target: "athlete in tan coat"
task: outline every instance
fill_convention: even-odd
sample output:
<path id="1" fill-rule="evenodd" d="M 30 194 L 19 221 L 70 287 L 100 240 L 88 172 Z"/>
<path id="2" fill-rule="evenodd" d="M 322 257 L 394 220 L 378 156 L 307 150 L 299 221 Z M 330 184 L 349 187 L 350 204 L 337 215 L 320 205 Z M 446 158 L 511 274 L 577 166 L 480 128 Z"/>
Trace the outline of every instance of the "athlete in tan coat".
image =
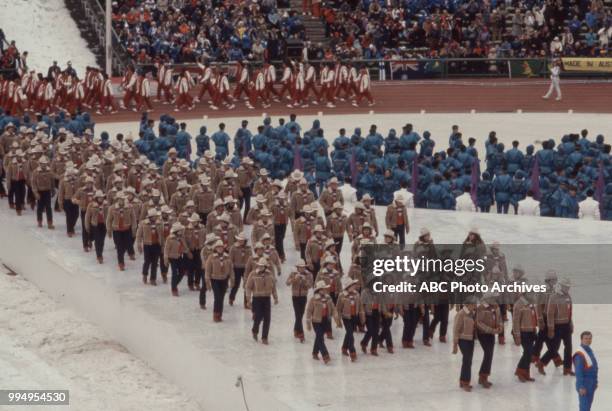
<path id="1" fill-rule="evenodd" d="M 253 321 L 252 334 L 255 341 L 258 341 L 259 327 L 263 320 L 262 339 L 262 343 L 268 345 L 268 336 L 271 318 L 271 295 L 274 299 L 274 303 L 278 305 L 278 297 L 276 287 L 276 281 L 274 275 L 268 270 L 268 260 L 262 257 L 257 263 L 256 269 L 249 277 L 245 285 L 246 297 L 248 305 L 252 310 L 253 314 Z"/>

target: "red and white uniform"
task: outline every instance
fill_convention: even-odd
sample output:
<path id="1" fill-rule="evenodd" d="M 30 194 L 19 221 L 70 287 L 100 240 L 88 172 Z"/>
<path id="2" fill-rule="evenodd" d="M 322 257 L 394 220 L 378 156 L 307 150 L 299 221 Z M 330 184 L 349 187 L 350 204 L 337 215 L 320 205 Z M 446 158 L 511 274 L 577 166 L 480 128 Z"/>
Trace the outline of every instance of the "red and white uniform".
<path id="1" fill-rule="evenodd" d="M 148 110 L 152 110 L 152 105 L 150 101 L 151 91 L 150 80 L 143 76 L 139 81 L 139 86 L 138 93 L 139 97 L 138 110 L 141 111 L 145 106 Z"/>
<path id="2" fill-rule="evenodd" d="M 249 98 L 249 102 L 251 107 L 255 106 L 258 98 L 261 98 L 264 105 L 269 104 L 266 89 L 265 75 L 263 71 L 261 70 L 256 72 L 255 79 L 252 85 Z"/>
<path id="3" fill-rule="evenodd" d="M 200 65 L 200 69 L 202 70 L 202 75 L 200 79 L 201 88 L 198 97 L 198 101 L 202 100 L 206 92 L 208 92 L 209 96 L 213 98 L 215 94 L 215 90 L 214 85 L 216 82 L 215 76 L 211 67 L 207 67 Z"/>
<path id="4" fill-rule="evenodd" d="M 283 76 L 282 74 L 281 82 L 282 86 L 280 91 L 278 94 L 279 97 L 282 98 L 285 92 L 288 92 L 290 96 L 293 94 L 293 86 L 294 76 L 292 71 L 290 67 L 286 66 L 283 71 Z"/>
<path id="5" fill-rule="evenodd" d="M 265 82 L 266 86 L 266 91 L 268 95 L 273 94 L 278 97 L 278 94 L 274 87 L 274 85 L 276 81 L 276 73 L 275 69 L 273 65 L 267 65 L 264 69 Z"/>
<path id="6" fill-rule="evenodd" d="M 173 71 L 172 67 L 165 65 L 161 65 L 158 72 L 157 100 L 161 100 L 162 93 L 167 103 L 168 102 L 172 101 L 173 97 L 172 89 L 173 81 Z"/>
<path id="7" fill-rule="evenodd" d="M 249 75 L 247 67 L 239 65 L 238 70 L 236 74 L 236 85 L 233 94 L 234 99 L 236 100 L 240 99 L 243 93 L 248 97 L 248 91 Z"/>
<path id="8" fill-rule="evenodd" d="M 320 99 L 319 98 L 319 94 L 317 90 L 315 85 L 317 81 L 317 74 L 313 65 L 309 65 L 305 72 L 304 81 L 305 85 L 302 97 L 304 101 L 309 97 L 310 91 L 312 91 L 316 100 Z"/>
<path id="9" fill-rule="evenodd" d="M 231 101 L 229 97 L 229 93 L 230 87 L 228 77 L 224 72 L 219 79 L 217 86 L 217 92 L 213 100 L 213 106 L 217 107 L 223 102 L 225 102 L 231 105 Z"/>
<path id="10" fill-rule="evenodd" d="M 374 102 L 370 91 L 371 83 L 369 74 L 367 70 L 362 70 L 359 76 L 358 81 L 358 92 L 356 101 L 356 105 L 360 103 L 362 98 L 366 98 L 371 106 Z"/>
<path id="11" fill-rule="evenodd" d="M 348 99 L 350 97 L 349 76 L 349 72 L 348 68 L 344 65 L 340 65 L 336 72 L 336 88 L 335 93 L 336 97 L 340 97 L 341 90 L 345 93 L 344 97 Z"/>
<path id="12" fill-rule="evenodd" d="M 129 108 L 131 101 L 135 98 L 136 82 L 137 84 L 136 74 L 131 71 L 127 71 L 122 80 L 122 86 L 124 90 L 123 106 L 126 108 Z"/>
<path id="13" fill-rule="evenodd" d="M 304 102 L 303 98 L 304 94 L 305 84 L 305 79 L 303 67 L 302 67 L 298 70 L 297 70 L 294 76 L 293 89 L 293 104 L 296 105 L 303 104 Z"/>
<path id="14" fill-rule="evenodd" d="M 322 93 L 325 92 L 328 103 L 333 103 L 335 100 L 335 82 L 336 76 L 334 70 L 329 70 L 328 69 L 324 77 L 322 72 L 322 79 L 321 79 L 323 87 Z"/>
<path id="15" fill-rule="evenodd" d="M 114 97 L 112 83 L 110 79 L 105 79 L 102 90 L 102 102 L 100 108 L 101 111 L 108 110 L 112 112 L 116 112 L 117 108 Z"/>
<path id="16" fill-rule="evenodd" d="M 185 74 L 181 76 L 181 77 L 178 83 L 177 88 L 178 96 L 176 100 L 176 110 L 180 109 L 183 106 L 187 106 L 188 108 L 192 108 L 193 101 L 189 94 L 190 86 L 189 80 Z"/>

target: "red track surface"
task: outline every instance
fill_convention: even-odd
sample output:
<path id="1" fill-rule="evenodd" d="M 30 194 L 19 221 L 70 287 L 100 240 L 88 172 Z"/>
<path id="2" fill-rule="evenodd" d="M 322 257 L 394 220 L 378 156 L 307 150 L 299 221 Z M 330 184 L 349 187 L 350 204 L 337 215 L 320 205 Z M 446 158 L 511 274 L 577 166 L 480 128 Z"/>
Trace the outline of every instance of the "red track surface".
<path id="1" fill-rule="evenodd" d="M 612 113 L 612 83 L 562 83 L 563 100 L 558 102 L 553 99 L 544 100 L 540 97 L 548 90 L 548 83 L 541 80 L 498 80 L 478 79 L 472 80 L 417 82 L 390 82 L 374 83 L 372 91 L 376 102 L 375 106 L 355 108 L 347 102 L 338 102 L 337 108 L 327 108 L 323 105 L 312 105 L 308 108 L 286 108 L 285 103 L 273 103 L 269 109 L 257 108 L 249 111 L 241 101 L 234 110 L 211 111 L 206 103 L 198 103 L 193 111 L 173 112 L 173 106 L 156 103 L 150 117 L 156 119 L 162 114 L 167 113 L 178 119 L 190 119 L 201 118 L 205 115 L 212 118 L 257 116 L 264 112 L 273 115 L 286 115 L 291 111 L 299 115 L 314 114 L 321 111 L 328 115 L 368 113 L 371 109 L 376 113 L 408 113 L 422 111 L 439 113 L 482 112 L 514 112 L 520 109 L 524 112 L 567 112 L 571 110 L 580 113 Z M 140 113 L 121 111 L 113 115 L 93 116 L 96 122 L 118 122 L 139 120 Z"/>

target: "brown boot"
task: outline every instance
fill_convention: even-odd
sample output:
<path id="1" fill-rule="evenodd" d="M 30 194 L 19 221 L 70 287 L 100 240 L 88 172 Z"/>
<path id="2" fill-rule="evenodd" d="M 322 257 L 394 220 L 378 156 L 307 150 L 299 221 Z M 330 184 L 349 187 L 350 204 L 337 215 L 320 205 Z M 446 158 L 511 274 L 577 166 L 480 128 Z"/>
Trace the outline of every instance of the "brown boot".
<path id="1" fill-rule="evenodd" d="M 142 278 L 143 284 L 147 284 L 148 283 L 148 279 L 147 275 L 143 275 Z"/>
<path id="2" fill-rule="evenodd" d="M 268 339 L 266 338 L 262 338 L 262 344 L 267 345 L 268 345 Z"/>
<path id="3" fill-rule="evenodd" d="M 515 372 L 515 374 L 519 380 L 519 381 L 523 383 L 527 381 L 526 375 L 524 370 L 517 368 Z"/>
<path id="4" fill-rule="evenodd" d="M 388 345 L 387 348 L 388 353 L 392 353 L 391 354 L 395 351 L 393 351 L 393 347 L 392 345 Z"/>
<path id="5" fill-rule="evenodd" d="M 546 375 L 546 373 L 544 369 L 544 364 L 538 359 L 535 365 L 537 365 L 536 366 L 538 370 L 539 374 L 544 375 Z"/>
<path id="6" fill-rule="evenodd" d="M 560 356 L 557 356 L 553 358 L 553 362 L 555 366 L 557 368 L 563 365 L 563 362 Z"/>
<path id="7" fill-rule="evenodd" d="M 415 348 L 414 343 L 413 341 L 409 341 L 408 343 L 408 347 L 406 348 L 413 349 Z"/>
<path id="8" fill-rule="evenodd" d="M 446 343 L 447 341 L 446 336 L 441 336 L 440 335 L 439 340 L 441 343 Z"/>
<path id="9" fill-rule="evenodd" d="M 256 332 L 252 332 L 252 336 L 255 341 L 257 342 L 258 340 L 258 334 Z"/>
<path id="10" fill-rule="evenodd" d="M 130 254 L 129 257 L 129 258 L 131 261 L 135 261 L 135 256 L 134 254 Z"/>
<path id="11" fill-rule="evenodd" d="M 312 354 L 312 356 L 313 360 L 314 360 L 318 361 L 319 359 L 319 358 L 318 354 Z"/>
<path id="12" fill-rule="evenodd" d="M 167 273 L 161 273 L 162 281 L 165 285 L 167 282 Z"/>
<path id="13" fill-rule="evenodd" d="M 203 310 L 206 310 L 206 304 L 200 304 L 200 308 Z"/>
<path id="14" fill-rule="evenodd" d="M 305 341 L 305 337 L 303 333 L 300 333 L 298 339 L 299 337 L 300 343 L 304 343 Z"/>
<path id="15" fill-rule="evenodd" d="M 499 345 L 505 345 L 505 336 L 499 335 L 498 336 L 498 341 Z"/>
<path id="16" fill-rule="evenodd" d="M 564 376 L 568 375 L 571 376 L 575 376 L 575 374 L 572 370 L 571 368 L 564 368 L 563 374 Z"/>
<path id="17" fill-rule="evenodd" d="M 353 353 L 350 353 L 350 356 L 351 362 L 356 362 L 357 358 L 357 356 L 355 352 L 351 352 Z"/>
<path id="18" fill-rule="evenodd" d="M 179 295 L 178 289 L 172 289 L 172 295 L 176 297 L 180 296 Z"/>
<path id="19" fill-rule="evenodd" d="M 361 343 L 360 344 L 361 348 L 363 353 L 366 354 L 367 354 L 367 344 Z"/>
<path id="20" fill-rule="evenodd" d="M 189 284 L 188 287 L 188 288 L 190 291 L 194 291 L 194 287 L 193 284 Z"/>
<path id="21" fill-rule="evenodd" d="M 469 382 L 470 381 L 460 381 L 460 388 L 465 391 L 467 392 L 471 392 L 472 388 L 472 387 Z"/>
<path id="22" fill-rule="evenodd" d="M 54 221 L 48 221 L 47 224 L 49 230 L 54 230 L 55 228 L 53 222 Z"/>
<path id="23" fill-rule="evenodd" d="M 219 313 L 213 312 L 213 321 L 216 322 L 220 322 L 220 317 Z"/>
<path id="24" fill-rule="evenodd" d="M 530 373 L 530 369 L 525 371 L 524 372 L 525 377 L 528 382 L 534 382 L 535 380 L 535 379 L 531 377 Z"/>
<path id="25" fill-rule="evenodd" d="M 490 388 L 493 384 L 488 381 L 488 374 L 480 374 L 479 377 L 478 383 L 484 387 L 482 388 L 486 388 L 486 389 Z"/>
<path id="26" fill-rule="evenodd" d="M 326 332 L 326 335 L 327 339 L 333 340 L 334 338 L 332 332 L 330 331 L 331 332 Z"/>
<path id="27" fill-rule="evenodd" d="M 229 305 L 232 306 L 233 306 L 234 302 L 234 299 L 229 299 Z"/>
<path id="28" fill-rule="evenodd" d="M 37 226 L 40 228 L 42 228 L 43 224 L 42 225 L 42 220 L 38 220 L 37 222 Z"/>
<path id="29" fill-rule="evenodd" d="M 330 361 L 331 360 L 329 355 L 324 355 L 323 358 L 324 364 L 328 364 Z"/>
<path id="30" fill-rule="evenodd" d="M 124 263 L 120 263 L 118 266 L 119 270 L 121 271 L 125 271 L 125 265 Z"/>
<path id="31" fill-rule="evenodd" d="M 99 264 L 103 264 L 103 257 L 97 257 L 97 260 Z"/>
<path id="32" fill-rule="evenodd" d="M 427 339 L 423 341 L 423 344 L 426 346 L 431 347 L 432 345 L 429 339 Z"/>
<path id="33" fill-rule="evenodd" d="M 151 285 L 153 286 L 157 286 L 156 280 L 154 279 L 153 278 L 150 282 Z"/>
<path id="34" fill-rule="evenodd" d="M 375 348 L 371 348 L 370 350 L 370 354 L 374 356 L 378 356 L 377 350 L 376 346 Z"/>
<path id="35" fill-rule="evenodd" d="M 347 348 L 341 348 L 342 355 L 345 356 L 349 356 L 349 353 Z"/>

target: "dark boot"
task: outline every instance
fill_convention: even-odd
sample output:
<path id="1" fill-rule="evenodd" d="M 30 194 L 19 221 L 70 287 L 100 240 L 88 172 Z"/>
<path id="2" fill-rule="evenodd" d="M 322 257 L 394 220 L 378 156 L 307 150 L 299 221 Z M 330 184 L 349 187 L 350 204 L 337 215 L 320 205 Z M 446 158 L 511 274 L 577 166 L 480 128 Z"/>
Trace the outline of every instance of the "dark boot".
<path id="1" fill-rule="evenodd" d="M 469 382 L 470 381 L 460 381 L 460 388 L 465 391 L 467 392 L 471 392 L 472 388 L 472 387 Z"/>
<path id="2" fill-rule="evenodd" d="M 480 374 L 478 383 L 487 389 L 491 387 L 493 384 L 488 381 L 488 374 Z"/>
<path id="3" fill-rule="evenodd" d="M 357 357 L 356 353 L 350 353 L 350 356 L 351 362 L 356 362 L 357 358 Z"/>
<path id="4" fill-rule="evenodd" d="M 349 353 L 347 348 L 342 348 L 341 351 L 343 356 L 349 356 Z"/>
<path id="5" fill-rule="evenodd" d="M 523 383 L 527 381 L 526 375 L 524 370 L 516 368 L 515 374 L 519 380 L 519 381 Z"/>
<path id="6" fill-rule="evenodd" d="M 564 376 L 568 375 L 571 376 L 575 376 L 575 374 L 572 370 L 571 368 L 564 368 L 563 374 Z"/>

